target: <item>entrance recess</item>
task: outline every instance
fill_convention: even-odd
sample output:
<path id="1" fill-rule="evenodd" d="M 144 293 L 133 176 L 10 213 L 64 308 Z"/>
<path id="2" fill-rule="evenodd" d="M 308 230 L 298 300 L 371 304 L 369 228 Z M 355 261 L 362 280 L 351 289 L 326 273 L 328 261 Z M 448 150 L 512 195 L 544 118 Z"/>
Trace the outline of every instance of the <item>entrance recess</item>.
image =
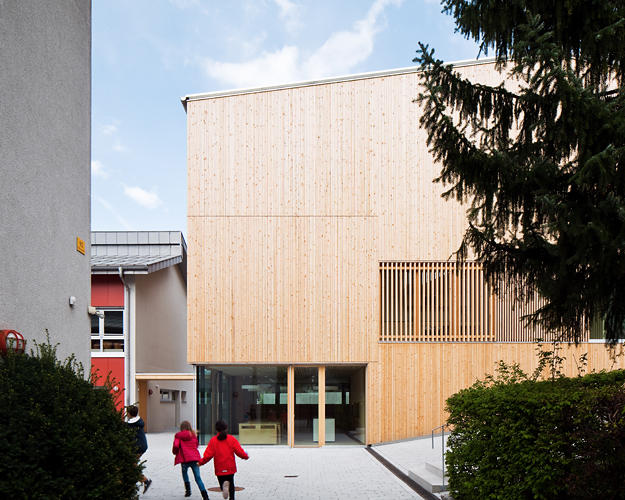
<path id="1" fill-rule="evenodd" d="M 215 421 L 224 420 L 229 427 L 229 432 L 240 440 L 242 445 L 286 445 L 294 447 L 316 447 L 328 445 L 344 445 L 365 444 L 365 366 L 345 365 L 313 366 L 309 365 L 236 365 L 206 365 L 197 369 L 197 419 L 201 444 L 205 444 L 215 432 Z"/>

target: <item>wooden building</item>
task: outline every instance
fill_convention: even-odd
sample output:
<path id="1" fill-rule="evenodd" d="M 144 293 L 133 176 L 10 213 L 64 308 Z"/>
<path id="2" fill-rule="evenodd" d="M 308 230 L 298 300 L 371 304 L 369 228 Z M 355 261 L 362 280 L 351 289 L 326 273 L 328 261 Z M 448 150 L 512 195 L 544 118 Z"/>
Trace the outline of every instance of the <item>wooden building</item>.
<path id="1" fill-rule="evenodd" d="M 224 419 L 242 442 L 301 446 L 385 442 L 428 434 L 445 421 L 444 402 L 447 397 L 495 370 L 496 361 L 517 362 L 532 371 L 536 363 L 534 332 L 524 330 L 518 318 L 525 312 L 505 297 L 493 296 L 477 263 L 457 264 L 450 259 L 460 243 L 466 223 L 464 206 L 441 198 L 443 187 L 432 182 L 439 170 L 428 151 L 425 131 L 418 126 L 422 110 L 415 101 L 419 91 L 418 69 L 413 68 L 280 86 L 184 96 L 188 120 L 188 361 L 197 367 L 199 426 L 204 436 L 212 432 L 216 419 Z M 588 351 L 589 369 L 609 368 L 614 364 L 603 344 L 590 342 L 565 349 L 566 369 L 575 374 L 580 354 Z M 456 64 L 459 71 L 474 81 L 497 84 L 504 79 L 489 61 Z"/>

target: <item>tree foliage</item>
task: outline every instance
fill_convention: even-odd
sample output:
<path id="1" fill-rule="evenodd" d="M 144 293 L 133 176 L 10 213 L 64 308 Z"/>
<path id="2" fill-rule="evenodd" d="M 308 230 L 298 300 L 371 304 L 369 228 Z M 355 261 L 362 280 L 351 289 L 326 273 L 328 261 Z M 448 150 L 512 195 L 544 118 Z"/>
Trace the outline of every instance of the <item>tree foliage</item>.
<path id="1" fill-rule="evenodd" d="M 125 500 L 134 498 L 142 467 L 136 465 L 134 432 L 126 426 L 109 390 L 96 388 L 93 380 L 85 380 L 82 366 L 71 357 L 63 363 L 56 359 L 56 349 L 48 344 L 38 345 L 36 354 L 26 355 L 10 354 L 0 361 L 0 482 L 0 498 L 16 500 L 36 499 L 47 500 L 81 500 L 88 499 Z"/>
<path id="2" fill-rule="evenodd" d="M 443 0 L 444 11 L 455 16 L 456 31 L 479 42 L 482 52 L 494 51 L 503 82 L 497 86 L 473 83 L 433 56 L 435 51 L 422 43 L 415 62 L 421 63 L 423 90 L 417 100 L 425 106 L 421 122 L 428 134 L 428 143 L 442 169 L 437 181 L 449 186 L 444 196 L 471 203 L 468 212 L 469 225 L 457 254 L 463 260 L 472 251 L 484 267 L 487 277 L 495 287 L 514 285 L 520 301 L 538 291 L 547 303 L 528 319 L 560 335 L 561 340 L 580 341 L 595 317 L 604 320 L 606 340 L 613 341 L 623 336 L 625 309 L 625 114 L 623 84 L 625 80 L 625 1 L 588 0 Z"/>

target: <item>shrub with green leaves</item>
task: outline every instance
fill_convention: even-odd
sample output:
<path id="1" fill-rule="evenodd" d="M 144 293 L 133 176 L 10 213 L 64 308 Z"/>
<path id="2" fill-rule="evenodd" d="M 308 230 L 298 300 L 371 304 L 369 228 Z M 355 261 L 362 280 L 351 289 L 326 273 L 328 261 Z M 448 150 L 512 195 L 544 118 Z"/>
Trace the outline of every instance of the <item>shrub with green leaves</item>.
<path id="1" fill-rule="evenodd" d="M 0 360 L 0 498 L 13 500 L 32 499 L 44 500 L 69 499 L 83 500 L 90 499 L 123 500 L 134 498 L 143 467 L 137 466 L 133 433 L 125 424 L 121 412 L 117 411 L 110 390 L 96 388 L 93 377 L 85 380 L 83 367 L 72 356 L 63 363 L 56 359 L 56 347 L 45 344 L 36 347 L 37 352 L 30 355 L 8 355 Z"/>
<path id="2" fill-rule="evenodd" d="M 456 500 L 585 499 L 625 499 L 625 370 L 596 373 L 574 378 L 559 377 L 554 380 L 536 381 L 524 376 L 517 367 L 502 367 L 503 376 L 496 379 L 491 377 L 455 394 L 446 401 L 451 431 L 446 459 L 450 490 Z"/>

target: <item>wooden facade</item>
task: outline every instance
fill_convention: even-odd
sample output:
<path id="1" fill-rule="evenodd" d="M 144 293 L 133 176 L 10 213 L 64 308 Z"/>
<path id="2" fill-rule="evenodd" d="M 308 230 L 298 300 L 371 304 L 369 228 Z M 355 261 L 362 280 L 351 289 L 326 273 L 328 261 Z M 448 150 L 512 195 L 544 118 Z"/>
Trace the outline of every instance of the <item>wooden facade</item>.
<path id="1" fill-rule="evenodd" d="M 383 280 L 389 278 L 390 269 L 403 266 L 422 273 L 445 268 L 460 243 L 466 222 L 464 205 L 442 199 L 443 186 L 432 182 L 440 171 L 428 151 L 425 132 L 418 126 L 422 110 L 414 100 L 419 92 L 419 76 L 415 69 L 341 80 L 246 91 L 189 96 L 185 99 L 188 119 L 188 362 L 196 365 L 255 364 L 316 365 L 361 364 L 367 366 L 367 444 L 425 435 L 444 421 L 444 399 L 494 369 L 498 359 L 517 362 L 530 371 L 536 359 L 530 334 L 518 325 L 521 310 L 513 310 L 478 287 L 479 265 L 468 271 L 476 285 L 462 293 L 478 293 L 476 315 L 469 325 L 442 319 L 432 302 L 418 307 L 429 315 L 420 334 L 409 334 L 407 325 L 392 331 L 384 323 L 400 316 L 383 313 L 389 306 L 383 294 Z M 459 71 L 473 80 L 497 85 L 503 79 L 491 63 L 459 65 Z M 584 344 L 569 351 L 578 359 L 581 352 L 589 351 L 589 368 L 601 369 L 612 363 L 603 344 Z M 449 307 L 460 307 L 448 296 Z"/>

